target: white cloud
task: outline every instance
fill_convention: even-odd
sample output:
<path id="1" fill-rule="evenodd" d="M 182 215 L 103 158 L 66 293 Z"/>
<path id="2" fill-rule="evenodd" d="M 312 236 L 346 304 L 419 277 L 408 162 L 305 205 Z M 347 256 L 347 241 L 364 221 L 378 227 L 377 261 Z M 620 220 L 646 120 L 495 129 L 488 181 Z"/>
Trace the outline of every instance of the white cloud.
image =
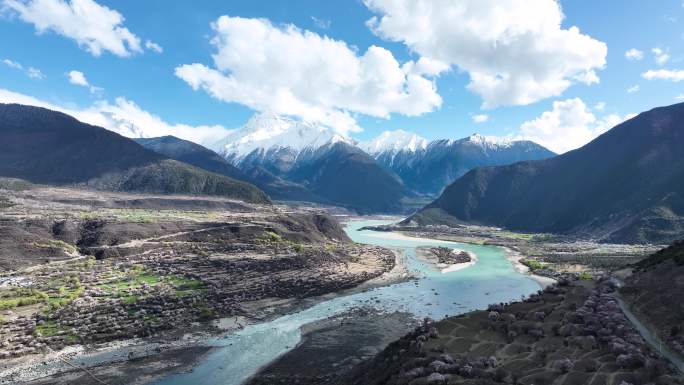
<path id="1" fill-rule="evenodd" d="M 662 66 L 663 65 L 668 61 L 670 57 L 668 51 L 660 48 L 654 48 L 653 47 L 652 52 L 654 56 L 654 59 L 657 64 Z"/>
<path id="2" fill-rule="evenodd" d="M 639 92 L 640 88 L 640 86 L 638 85 L 633 85 L 627 89 L 627 93 L 631 94 Z"/>
<path id="3" fill-rule="evenodd" d="M 33 67 L 29 67 L 26 71 L 27 76 L 33 79 L 44 79 L 45 77 L 41 70 L 38 69 Z"/>
<path id="4" fill-rule="evenodd" d="M 67 73 L 67 75 L 70 83 L 76 85 L 88 88 L 91 93 L 100 93 L 103 89 L 90 84 L 86 78 L 84 73 L 80 71 L 73 70 Z"/>
<path id="5" fill-rule="evenodd" d="M 633 116 L 629 115 L 622 117 L 616 114 L 609 114 L 598 119 L 580 98 L 575 98 L 553 102 L 553 110 L 544 112 L 534 120 L 524 122 L 520 128 L 520 134 L 525 139 L 534 141 L 558 153 L 563 153 L 582 146 L 616 125 Z"/>
<path id="6" fill-rule="evenodd" d="M 666 80 L 670 81 L 677 82 L 684 80 L 684 70 L 669 70 L 661 69 L 659 70 L 650 70 L 642 74 L 642 78 L 649 80 Z"/>
<path id="7" fill-rule="evenodd" d="M 322 19 L 314 16 L 310 16 L 315 26 L 321 29 L 329 29 L 331 25 L 331 21 L 326 19 Z"/>
<path id="8" fill-rule="evenodd" d="M 470 76 L 468 88 L 484 99 L 483 107 L 489 108 L 504 105 L 525 105 L 550 97 L 560 95 L 575 81 L 591 84 L 599 81 L 595 71 L 605 66 L 607 50 L 606 44 L 581 33 L 577 27 L 563 28 L 561 24 L 564 17 L 559 3 L 554 0 L 446 0 L 424 1 L 365 0 L 365 4 L 378 15 L 368 20 L 367 24 L 378 36 L 393 41 L 403 42 L 414 52 L 424 57 L 453 65 Z"/>
<path id="9" fill-rule="evenodd" d="M 2 62 L 9 67 L 13 69 L 22 70 L 29 78 L 34 79 L 42 80 L 46 77 L 41 70 L 34 67 L 30 67 L 26 68 L 20 63 L 9 59 L 3 59 Z"/>
<path id="10" fill-rule="evenodd" d="M 145 44 L 145 48 L 159 54 L 163 53 L 163 47 L 162 47 L 158 44 L 150 40 L 146 40 Z"/>
<path id="11" fill-rule="evenodd" d="M 85 77 L 85 76 L 82 72 L 74 70 L 72 70 L 68 74 L 69 82 L 72 84 L 87 87 L 91 86 Z"/>
<path id="12" fill-rule="evenodd" d="M 2 0 L 2 10 L 16 14 L 23 21 L 33 24 L 39 34 L 51 31 L 74 40 L 82 47 L 95 56 L 100 56 L 103 51 L 108 51 L 118 56 L 125 57 L 137 52 L 142 52 L 139 38 L 123 26 L 124 17 L 117 11 L 101 5 L 92 0 Z"/>
<path id="13" fill-rule="evenodd" d="M 603 111 L 605 109 L 606 105 L 606 103 L 602 101 L 600 102 L 598 102 L 594 107 L 595 110 L 599 111 Z"/>
<path id="14" fill-rule="evenodd" d="M 629 60 L 635 61 L 639 61 L 643 59 L 644 55 L 643 51 L 633 48 L 632 48 L 625 52 L 625 57 Z"/>
<path id="15" fill-rule="evenodd" d="M 676 96 L 675 99 L 679 101 L 684 100 L 684 94 L 680 94 Z"/>
<path id="16" fill-rule="evenodd" d="M 122 97 L 116 98 L 113 103 L 102 100 L 93 103 L 90 107 L 82 108 L 64 107 L 29 96 L 4 89 L 0 89 L 0 103 L 17 103 L 42 107 L 62 112 L 70 115 L 83 122 L 102 127 L 128 137 L 153 137 L 171 135 L 198 143 L 212 143 L 225 137 L 231 131 L 220 125 L 206 125 L 194 126 L 183 124 L 171 124 L 164 121 L 160 117 L 142 109 L 134 102 Z"/>
<path id="17" fill-rule="evenodd" d="M 15 61 L 8 59 L 3 59 L 3 63 L 9 67 L 15 69 L 23 70 L 23 66 L 19 63 Z"/>
<path id="18" fill-rule="evenodd" d="M 488 121 L 489 120 L 489 116 L 485 114 L 475 114 L 477 115 L 473 115 L 472 118 L 473 122 L 478 123 L 483 123 Z"/>
<path id="19" fill-rule="evenodd" d="M 269 20 L 222 16 L 211 25 L 216 34 L 211 41 L 217 51 L 213 56 L 214 68 L 198 63 L 177 66 L 175 73 L 195 90 L 202 89 L 216 99 L 243 104 L 255 110 L 293 116 L 329 126 L 344 134 L 350 131 L 360 131 L 353 114 L 359 114 L 387 118 L 393 113 L 414 116 L 429 112 L 440 106 L 443 99 L 437 94 L 434 82 L 413 70 L 417 63 L 402 66 L 389 51 L 373 45 L 361 56 L 344 42 L 299 29 L 293 25 L 274 26 Z M 438 71 L 439 64 L 418 63 L 422 73 Z"/>
<path id="20" fill-rule="evenodd" d="M 573 77 L 573 79 L 586 85 L 598 84 L 600 81 L 600 79 L 593 69 L 579 74 Z"/>

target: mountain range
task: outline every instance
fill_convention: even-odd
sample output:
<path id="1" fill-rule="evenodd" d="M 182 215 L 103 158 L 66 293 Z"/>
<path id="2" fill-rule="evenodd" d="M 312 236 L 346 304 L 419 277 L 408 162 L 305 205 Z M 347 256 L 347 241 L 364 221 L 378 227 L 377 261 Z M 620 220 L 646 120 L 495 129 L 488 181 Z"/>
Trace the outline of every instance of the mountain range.
<path id="1" fill-rule="evenodd" d="M 345 207 L 360 213 L 395 213 L 405 211 L 412 201 L 424 196 L 436 195 L 446 185 L 469 169 L 481 165 L 507 163 L 522 159 L 536 159 L 553 154 L 532 142 L 500 141 L 475 135 L 461 140 L 441 140 L 429 142 L 417 136 L 399 131 L 383 134 L 371 142 L 359 143 L 327 127 L 266 113 L 257 114 L 243 126 L 209 148 L 171 136 L 129 139 L 101 128 L 82 123 L 67 115 L 41 108 L 17 105 L 1 105 L 0 135 L 10 148 L 0 155 L 0 176 L 20 178 L 37 183 L 62 185 L 77 184 L 105 190 L 160 193 L 222 195 L 253 202 L 267 202 L 270 197 L 277 200 L 312 202 Z"/>
<path id="2" fill-rule="evenodd" d="M 684 226 L 684 159 L 680 156 L 684 145 L 684 103 L 652 109 L 620 124 L 579 149 L 548 159 L 521 162 L 505 166 L 475 168 L 446 188 L 439 198 L 407 221 L 424 224 L 470 222 L 504 227 L 527 232 L 546 232 L 583 235 L 601 241 L 637 243 L 669 243 L 681 237 Z"/>
<path id="3" fill-rule="evenodd" d="M 305 200 L 347 207 L 361 213 L 382 212 L 398 212 L 402 209 L 401 199 L 412 194 L 398 177 L 382 167 L 370 156 L 357 147 L 352 139 L 341 135 L 327 127 L 291 119 L 267 113 L 254 115 L 247 124 L 211 146 L 228 161 L 254 179 L 259 177 L 266 181 L 286 181 L 301 187 L 300 192 L 306 191 L 307 195 L 300 197 L 290 197 L 290 200 Z"/>
<path id="4" fill-rule="evenodd" d="M 13 104 L 0 104 L 0 141 L 4 149 L 0 153 L 0 176 L 17 178 L 40 184 L 61 185 L 80 185 L 103 190 L 149 193 L 218 195 L 255 203 L 268 203 L 270 198 L 266 194 L 251 184 L 201 169 L 160 155 L 141 146 L 134 141 L 102 128 L 82 123 L 66 114 L 42 108 Z"/>
<path id="5" fill-rule="evenodd" d="M 447 185 L 472 168 L 483 165 L 506 164 L 521 160 L 538 159 L 555 155 L 543 147 L 529 141 L 498 140 L 494 138 L 476 135 L 460 140 L 438 140 L 430 142 L 416 135 L 401 131 L 388 131 L 371 141 L 359 143 L 324 126 L 299 121 L 268 113 L 256 114 L 242 127 L 210 147 L 251 178 L 250 181 L 266 191 L 275 199 L 304 200 L 345 206 L 360 212 L 398 212 L 405 208 L 405 200 L 423 195 L 435 196 Z M 271 181 L 288 182 L 299 189 L 289 191 L 286 198 L 265 184 Z M 301 195 L 306 190 L 309 196 Z"/>
<path id="6" fill-rule="evenodd" d="M 511 164 L 525 160 L 545 159 L 556 154 L 531 141 L 490 137 L 474 134 L 466 138 L 456 140 L 448 139 L 429 141 L 413 134 L 398 130 L 385 132 L 372 141 L 361 143 L 360 147 L 373 156 L 379 163 L 399 176 L 408 188 L 418 193 L 433 196 L 439 194 L 448 185 L 475 167 Z"/>

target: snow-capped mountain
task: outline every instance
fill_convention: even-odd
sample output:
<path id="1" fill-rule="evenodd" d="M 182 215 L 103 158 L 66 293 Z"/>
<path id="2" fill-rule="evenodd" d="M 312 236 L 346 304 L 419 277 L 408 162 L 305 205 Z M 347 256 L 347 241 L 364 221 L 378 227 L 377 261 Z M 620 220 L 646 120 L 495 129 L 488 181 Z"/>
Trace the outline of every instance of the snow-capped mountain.
<path id="1" fill-rule="evenodd" d="M 383 132 L 373 140 L 362 144 L 363 148 L 383 166 L 397 174 L 408 188 L 420 193 L 432 195 L 439 193 L 442 189 L 467 172 L 476 167 L 510 164 L 520 161 L 546 158 L 555 154 L 534 142 L 474 134 L 462 139 L 447 139 L 428 141 L 417 136 L 403 131 Z"/>
<path id="2" fill-rule="evenodd" d="M 507 148 L 513 146 L 516 142 L 520 142 L 508 137 L 486 136 L 476 133 L 474 133 L 468 137 L 463 139 L 464 140 L 475 145 L 479 146 L 485 150 L 490 149 L 495 149 Z"/>
<path id="3" fill-rule="evenodd" d="M 249 158 L 263 158 L 269 156 L 281 156 L 285 154 L 290 157 L 298 157 L 300 153 L 307 151 L 313 151 L 323 146 L 340 142 L 355 144 L 351 138 L 345 137 L 337 133 L 331 128 L 316 124 L 292 119 L 266 112 L 254 115 L 244 126 L 234 131 L 223 139 L 211 146 L 216 151 L 234 164 L 238 164 Z"/>
<path id="4" fill-rule="evenodd" d="M 361 212 L 396 212 L 401 209 L 401 200 L 408 192 L 398 177 L 388 170 L 380 166 L 377 161 L 356 146 L 355 141 L 325 126 L 309 123 L 267 113 L 262 113 L 254 116 L 243 126 L 212 146 L 222 156 L 245 173 L 270 186 L 281 186 L 285 182 L 291 183 L 286 200 L 309 200 L 349 207 Z"/>
<path id="5" fill-rule="evenodd" d="M 415 192 L 430 195 L 436 194 L 453 181 L 475 167 L 507 164 L 519 161 L 545 158 L 555 154 L 532 142 L 484 136 L 477 134 L 458 140 L 449 139 L 429 141 L 416 134 L 401 130 L 385 131 L 373 140 L 357 144 L 354 140 L 328 127 L 267 113 L 255 115 L 243 126 L 211 147 L 247 175 L 253 176 L 265 190 L 279 199 L 296 200 L 313 200 L 350 207 L 366 212 L 386 212 L 400 209 L 402 198 Z M 287 190 L 287 194 L 281 195 L 280 190 Z"/>
<path id="6" fill-rule="evenodd" d="M 428 141 L 416 134 L 400 130 L 396 130 L 392 131 L 385 131 L 375 138 L 369 141 L 359 143 L 359 147 L 371 155 L 374 155 L 384 153 L 396 153 L 404 151 L 415 152 L 419 150 L 423 150 L 427 147 Z"/>

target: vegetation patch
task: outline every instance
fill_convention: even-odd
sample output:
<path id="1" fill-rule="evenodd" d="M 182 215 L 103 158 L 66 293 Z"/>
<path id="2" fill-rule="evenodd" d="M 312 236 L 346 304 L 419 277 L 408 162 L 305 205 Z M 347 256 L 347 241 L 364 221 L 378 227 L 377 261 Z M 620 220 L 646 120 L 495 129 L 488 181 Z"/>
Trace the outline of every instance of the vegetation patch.
<path id="1" fill-rule="evenodd" d="M 582 280 L 591 280 L 593 279 L 593 275 L 589 272 L 581 272 L 578 276 L 579 279 Z"/>
<path id="2" fill-rule="evenodd" d="M 62 249 L 65 253 L 72 254 L 78 254 L 78 249 L 75 245 L 59 240 L 48 240 L 44 242 L 34 242 L 32 245 L 39 248 L 55 248 Z"/>
<path id="3" fill-rule="evenodd" d="M 206 289 L 206 284 L 199 280 L 178 276 L 165 276 L 150 272 L 144 270 L 141 266 L 137 265 L 128 271 L 120 273 L 120 279 L 114 282 L 98 285 L 98 287 L 116 297 L 122 298 L 122 302 L 126 304 L 133 304 L 142 298 L 137 295 L 130 294 L 130 290 L 139 288 L 145 285 L 152 287 L 160 285 L 167 285 L 173 288 L 178 296 L 185 296 Z"/>
<path id="4" fill-rule="evenodd" d="M 543 263 L 533 259 L 524 259 L 520 262 L 524 265 L 528 267 L 532 270 L 543 269 L 546 265 Z"/>
<path id="5" fill-rule="evenodd" d="M 78 342 L 78 337 L 72 333 L 70 328 L 60 325 L 57 321 L 53 320 L 47 320 L 41 324 L 37 325 L 35 330 L 35 334 L 42 337 L 53 337 L 61 335 L 64 336 L 65 342 L 72 344 Z"/>
<path id="6" fill-rule="evenodd" d="M 59 281 L 52 283 L 53 289 L 49 291 L 49 296 L 46 302 L 47 302 L 49 309 L 53 311 L 69 304 L 82 295 L 86 288 L 81 283 L 77 276 L 69 276 L 63 283 L 63 284 L 55 288 L 53 287 L 59 284 Z"/>
<path id="7" fill-rule="evenodd" d="M 24 306 L 47 302 L 48 298 L 47 294 L 39 290 L 28 288 L 17 288 L 0 292 L 0 310 L 5 310 L 14 308 Z"/>

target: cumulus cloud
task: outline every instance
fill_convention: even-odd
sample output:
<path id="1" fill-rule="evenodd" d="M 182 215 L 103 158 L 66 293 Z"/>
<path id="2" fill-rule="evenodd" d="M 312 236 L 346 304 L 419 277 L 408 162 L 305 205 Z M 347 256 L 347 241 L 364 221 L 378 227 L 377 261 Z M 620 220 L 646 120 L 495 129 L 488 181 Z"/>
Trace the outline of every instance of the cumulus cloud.
<path id="1" fill-rule="evenodd" d="M 640 88 L 640 86 L 638 85 L 633 85 L 627 89 L 627 93 L 631 94 L 639 92 Z"/>
<path id="2" fill-rule="evenodd" d="M 590 84 L 597 83 L 599 79 L 595 71 L 605 66 L 607 50 L 606 44 L 581 33 L 577 26 L 563 29 L 561 24 L 564 17 L 559 3 L 554 0 L 468 0 L 457 1 L 443 0 L 428 1 L 364 0 L 367 7 L 378 15 L 368 20 L 367 25 L 379 36 L 388 40 L 402 42 L 420 56 L 455 66 L 470 76 L 468 88 L 483 98 L 485 108 L 507 105 L 526 105 L 545 98 L 559 95 L 575 82 Z"/>
<path id="3" fill-rule="evenodd" d="M 67 75 L 70 83 L 76 85 L 88 88 L 91 93 L 97 93 L 102 91 L 102 88 L 91 85 L 86 78 L 84 72 L 73 70 L 67 73 Z"/>
<path id="4" fill-rule="evenodd" d="M 661 48 L 654 48 L 653 47 L 652 52 L 654 56 L 654 59 L 657 64 L 662 66 L 662 65 L 666 64 L 670 57 L 668 51 Z"/>
<path id="5" fill-rule="evenodd" d="M 488 121 L 489 120 L 489 116 L 485 114 L 476 114 L 471 117 L 474 123 L 483 123 Z"/>
<path id="6" fill-rule="evenodd" d="M 635 48 L 632 48 L 625 52 L 625 57 L 629 60 L 635 61 L 639 61 L 643 59 L 644 55 L 643 51 L 639 50 Z"/>
<path id="7" fill-rule="evenodd" d="M 353 114 L 361 114 L 388 119 L 391 113 L 415 116 L 434 110 L 441 105 L 442 99 L 437 93 L 433 80 L 423 75 L 441 70 L 437 62 L 420 62 L 401 65 L 388 50 L 373 45 L 362 55 L 343 41 L 335 40 L 291 25 L 275 26 L 269 20 L 222 16 L 212 24 L 215 35 L 211 41 L 216 50 L 213 56 L 213 66 L 197 63 L 178 66 L 175 71 L 176 76 L 188 83 L 195 90 L 202 89 L 216 99 L 242 104 L 259 111 L 269 111 L 327 125 L 342 133 L 361 130 Z"/>
<path id="8" fill-rule="evenodd" d="M 67 74 L 69 79 L 69 82 L 72 84 L 87 87 L 89 86 L 89 84 L 83 73 L 79 71 L 73 70 Z"/>
<path id="9" fill-rule="evenodd" d="M 642 74 L 642 78 L 649 80 L 665 80 L 669 81 L 678 82 L 684 80 L 684 70 L 671 70 L 661 69 L 659 70 L 650 70 Z"/>
<path id="10" fill-rule="evenodd" d="M 2 59 L 2 63 L 13 69 L 22 70 L 28 77 L 32 79 L 36 79 L 40 80 L 46 77 L 42 72 L 42 71 L 34 67 L 30 67 L 26 68 L 20 63 L 9 59 Z"/>
<path id="11" fill-rule="evenodd" d="M 146 40 L 145 44 L 145 48 L 159 54 L 163 53 L 163 47 L 162 47 L 158 44 L 150 40 Z"/>
<path id="12" fill-rule="evenodd" d="M 193 126 L 185 124 L 173 124 L 166 122 L 158 116 L 143 109 L 134 102 L 122 97 L 116 98 L 114 102 L 100 100 L 85 108 L 64 107 L 23 94 L 0 88 L 0 103 L 14 103 L 37 106 L 62 112 L 70 115 L 83 122 L 102 127 L 128 137 L 153 137 L 171 135 L 202 144 L 209 144 L 223 138 L 231 131 L 220 125 L 205 125 Z"/>
<path id="13" fill-rule="evenodd" d="M 104 51 L 108 51 L 118 56 L 125 57 L 137 52 L 142 52 L 140 39 L 123 25 L 124 17 L 118 12 L 91 0 L 2 0 L 2 11 L 15 14 L 25 22 L 33 24 L 36 30 L 40 34 L 50 31 L 74 40 L 94 56 L 100 56 Z"/>
<path id="14" fill-rule="evenodd" d="M 580 98 L 554 101 L 552 110 L 544 112 L 537 118 L 523 123 L 520 128 L 520 135 L 525 139 L 534 141 L 558 153 L 563 153 L 582 146 L 621 122 L 634 116 L 630 115 L 622 117 L 616 114 L 610 114 L 597 118 Z"/>
<path id="15" fill-rule="evenodd" d="M 606 105 L 606 103 L 602 101 L 597 103 L 596 104 L 594 107 L 595 110 L 599 111 L 603 111 L 605 109 Z"/>

